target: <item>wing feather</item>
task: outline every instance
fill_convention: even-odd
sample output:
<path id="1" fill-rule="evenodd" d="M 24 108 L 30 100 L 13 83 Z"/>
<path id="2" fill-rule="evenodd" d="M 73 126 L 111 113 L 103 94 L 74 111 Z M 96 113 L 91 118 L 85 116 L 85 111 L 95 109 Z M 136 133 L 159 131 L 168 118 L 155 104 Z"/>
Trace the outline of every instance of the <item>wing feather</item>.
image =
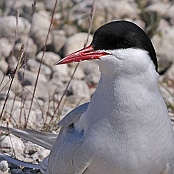
<path id="1" fill-rule="evenodd" d="M 17 136 L 37 144 L 41 146 L 51 150 L 51 152 L 49 156 L 45 158 L 42 162 L 37 165 L 28 164 L 18 160 L 12 158 L 2 154 L 1 153 L 0 157 L 2 157 L 9 162 L 32 168 L 37 168 L 39 167 L 41 171 L 45 174 L 64 174 L 73 173 L 80 174 L 84 173 L 87 169 L 91 159 L 90 153 L 85 153 L 85 150 L 83 141 L 83 137 L 84 133 L 83 130 L 77 131 L 75 127 L 74 130 L 70 130 L 69 127 L 72 124 L 78 122 L 80 118 L 83 114 L 87 110 L 89 103 L 86 103 L 79 106 L 68 113 L 58 124 L 61 128 L 59 134 L 52 133 L 40 132 L 33 130 L 25 129 L 27 130 L 22 130 L 13 128 L 9 128 L 1 126 L 0 127 L 1 130 L 9 131 L 11 133 Z"/>

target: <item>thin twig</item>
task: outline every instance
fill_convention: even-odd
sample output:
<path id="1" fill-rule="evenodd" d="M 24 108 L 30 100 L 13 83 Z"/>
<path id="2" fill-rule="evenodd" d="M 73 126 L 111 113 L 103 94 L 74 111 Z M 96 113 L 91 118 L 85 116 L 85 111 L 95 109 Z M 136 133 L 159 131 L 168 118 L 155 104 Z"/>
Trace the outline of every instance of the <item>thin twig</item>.
<path id="1" fill-rule="evenodd" d="M 7 121 L 7 129 L 10 140 L 10 142 L 12 146 L 13 147 L 13 143 L 11 142 L 13 142 L 11 136 L 8 123 Z M 15 158 L 16 156 L 16 154 L 14 148 L 13 148 L 12 149 L 14 156 Z"/>
<path id="2" fill-rule="evenodd" d="M 37 2 L 37 0 L 34 0 L 32 6 L 31 21 L 31 25 L 28 36 L 26 43 L 26 50 L 24 54 L 23 63 L 22 80 L 21 78 L 22 82 L 24 82 L 25 77 L 25 73 L 27 61 L 26 54 L 28 47 L 29 40 L 31 33 L 32 29 L 33 19 L 34 14 Z M 24 107 L 22 107 L 20 108 L 21 112 L 20 110 L 20 115 L 19 116 L 21 120 L 22 117 L 22 111 Z M 21 106 L 24 106 L 25 105 L 24 101 L 25 102 L 21 97 Z M 24 86 L 22 86 L 22 94 L 24 90 Z"/>
<path id="3" fill-rule="evenodd" d="M 54 113 L 50 121 L 50 124 L 52 120 L 54 115 L 56 115 L 56 114 L 63 99 L 68 89 L 71 82 L 78 67 L 79 63 L 78 63 L 75 68 L 72 75 L 71 76 L 70 80 L 69 80 L 67 85 L 60 100 L 58 103 L 58 104 L 55 110 L 54 109 Z"/>
<path id="4" fill-rule="evenodd" d="M 17 94 L 14 95 L 16 96 L 14 96 L 11 108 L 10 113 L 10 118 L 11 120 L 13 109 L 14 109 L 14 105 L 16 100 Z"/>
<path id="5" fill-rule="evenodd" d="M 84 47 L 87 45 L 91 31 L 92 27 L 93 19 L 95 11 L 95 0 L 93 0 L 93 1 L 89 15 L 88 21 L 89 23 L 88 22 L 89 26 L 88 29 L 89 27 L 88 31 L 88 35 L 86 41 L 84 45 Z"/>
<path id="6" fill-rule="evenodd" d="M 1 112 L 0 119 L 2 119 L 3 113 L 8 99 L 10 92 L 14 79 L 14 78 L 16 74 L 16 71 L 17 73 L 19 69 L 20 69 L 23 57 L 25 49 L 25 46 L 23 45 L 22 44 L 18 59 L 18 62 L 16 68 L 15 68 L 13 76 L 11 76 L 11 80 L 7 93 L 3 107 Z"/>
<path id="7" fill-rule="evenodd" d="M 54 115 L 53 114 L 52 119 L 49 121 L 51 122 L 53 118 L 53 116 L 56 115 L 56 114 L 59 109 L 61 103 L 67 91 L 72 80 L 77 69 L 79 65 L 79 63 L 76 64 L 78 65 L 76 65 L 74 70 L 68 83 L 60 100 L 55 110 L 54 109 Z M 95 10 L 94 11 L 95 7 L 95 0 L 94 0 L 92 4 L 91 9 L 89 15 L 89 24 L 88 35 L 86 41 L 84 45 L 85 48 L 88 42 L 92 26 L 93 18 Z"/>
<path id="8" fill-rule="evenodd" d="M 12 58 L 14 54 L 14 52 L 16 39 L 17 37 L 18 23 L 19 16 L 20 14 L 19 9 L 17 9 L 16 22 L 15 32 L 13 44 L 11 56 Z M 1 86 L 5 78 L 5 76 L 10 68 L 10 63 L 9 63 L 7 68 L 6 71 L 6 72 L 3 77 L 0 83 L 0 87 Z M 0 90 L 0 92 L 1 92 L 1 91 Z"/>
<path id="9" fill-rule="evenodd" d="M 6 83 L 0 90 L 1 93 L 6 86 L 7 86 L 11 79 L 9 79 Z M 4 77 L 5 77 L 5 76 L 4 75 Z"/>
<path id="10" fill-rule="evenodd" d="M 37 75 L 35 84 L 33 93 L 30 105 L 28 114 L 26 120 L 26 125 L 25 123 L 24 127 L 27 128 L 27 126 L 31 110 L 33 102 L 33 101 L 35 94 L 38 81 L 40 73 L 43 60 L 46 49 L 46 45 L 47 45 L 48 38 L 51 28 L 53 21 L 53 19 L 54 15 L 58 0 L 56 0 L 55 3 L 52 15 L 50 24 L 46 38 L 43 52 L 42 57 L 40 63 L 39 69 Z"/>

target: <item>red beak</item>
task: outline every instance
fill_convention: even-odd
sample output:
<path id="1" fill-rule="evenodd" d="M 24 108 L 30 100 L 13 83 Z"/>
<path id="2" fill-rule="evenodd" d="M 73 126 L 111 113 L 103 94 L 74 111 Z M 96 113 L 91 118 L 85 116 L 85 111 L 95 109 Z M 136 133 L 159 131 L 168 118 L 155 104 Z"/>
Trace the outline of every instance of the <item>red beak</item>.
<path id="1" fill-rule="evenodd" d="M 100 52 L 94 51 L 93 47 L 91 45 L 89 46 L 88 46 L 84 48 L 69 55 L 57 62 L 56 65 L 69 63 L 74 62 L 78 62 L 86 60 L 100 59 L 101 56 L 109 54 L 105 52 Z"/>

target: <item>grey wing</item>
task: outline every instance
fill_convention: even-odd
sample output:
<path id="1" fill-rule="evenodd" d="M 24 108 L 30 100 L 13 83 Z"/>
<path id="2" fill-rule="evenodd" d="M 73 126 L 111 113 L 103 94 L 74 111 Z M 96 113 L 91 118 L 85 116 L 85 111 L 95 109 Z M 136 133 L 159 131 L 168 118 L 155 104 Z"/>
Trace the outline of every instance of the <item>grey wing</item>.
<path id="1" fill-rule="evenodd" d="M 52 147 L 56 139 L 58 134 L 54 133 L 45 132 L 41 132 L 34 130 L 27 129 L 23 130 L 8 127 L 0 126 L 0 129 L 6 131 L 7 131 L 19 137 L 32 142 L 50 150 L 51 150 Z M 85 112 L 87 108 L 89 103 L 85 103 L 77 107 L 68 113 L 58 124 L 58 126 L 63 127 L 61 128 L 66 127 L 72 123 L 78 120 L 83 112 Z"/>
<path id="2" fill-rule="evenodd" d="M 40 169 L 40 165 L 38 164 L 33 164 L 21 161 L 17 159 L 15 159 L 7 155 L 0 153 L 0 161 L 3 160 L 5 160 L 13 164 L 17 164 L 16 165 L 25 167 L 29 168 Z"/>
<path id="3" fill-rule="evenodd" d="M 28 130 L 30 129 L 21 130 L 19 129 L 0 126 L 0 129 L 6 131 L 8 131 L 13 134 L 19 137 L 32 142 L 41 146 L 50 150 L 51 150 L 52 147 L 57 137 L 57 134 L 53 133 L 44 132 L 40 132 L 35 130 Z"/>
<path id="4" fill-rule="evenodd" d="M 88 149 L 85 147 L 84 140 L 84 134 L 85 136 L 83 129 L 76 129 L 76 123 L 78 123 L 80 119 L 84 115 L 89 103 L 85 103 L 85 104 L 78 107 L 74 110 L 69 113 L 69 114 L 58 124 L 62 126 L 61 130 L 48 158 L 48 165 L 47 172 L 45 173 L 54 174 L 81 174 L 85 172 L 89 165 L 91 161 L 91 157 L 92 155 L 88 153 Z"/>
<path id="5" fill-rule="evenodd" d="M 86 103 L 79 106 L 67 114 L 57 125 L 61 127 L 59 135 L 52 133 L 45 133 L 27 129 L 25 130 L 21 130 L 13 128 L 9 128 L 1 126 L 0 127 L 1 130 L 9 131 L 13 134 L 22 138 L 30 141 L 48 149 L 51 149 L 51 152 L 49 156 L 45 158 L 42 162 L 37 165 L 35 165 L 24 163 L 2 154 L 0 156 L 4 159 L 12 163 L 21 165 L 25 167 L 38 168 L 45 174 L 68 174 L 72 173 L 77 174 L 81 174 L 85 172 L 87 167 L 90 162 L 90 156 L 86 155 L 84 150 L 82 146 L 83 146 L 83 131 L 79 132 L 75 130 L 74 124 L 78 121 L 81 116 L 87 109 L 89 103 Z"/>
<path id="6" fill-rule="evenodd" d="M 88 102 L 86 103 L 85 103 L 77 107 L 68 113 L 58 124 L 59 127 L 67 127 L 71 124 L 77 121 L 81 116 L 87 109 L 89 104 L 89 102 Z"/>

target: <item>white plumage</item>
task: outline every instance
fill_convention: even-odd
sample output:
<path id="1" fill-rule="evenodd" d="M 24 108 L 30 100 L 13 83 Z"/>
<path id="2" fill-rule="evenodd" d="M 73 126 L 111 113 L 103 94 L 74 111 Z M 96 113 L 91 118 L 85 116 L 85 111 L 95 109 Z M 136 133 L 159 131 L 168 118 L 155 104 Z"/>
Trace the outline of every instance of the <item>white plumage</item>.
<path id="1" fill-rule="evenodd" d="M 171 124 L 165 104 L 158 90 L 158 75 L 152 62 L 147 52 L 142 50 L 129 48 L 129 49 L 122 49 L 114 51 L 108 51 L 112 54 L 104 56 L 98 61 L 101 73 L 101 79 L 86 111 L 74 123 L 74 127 L 70 129 L 64 129 L 56 141 L 49 157 L 49 174 L 53 174 L 57 172 L 61 174 L 74 173 L 80 174 L 84 172 L 86 174 L 159 174 L 168 166 L 172 171 L 174 152 L 174 138 Z"/>

